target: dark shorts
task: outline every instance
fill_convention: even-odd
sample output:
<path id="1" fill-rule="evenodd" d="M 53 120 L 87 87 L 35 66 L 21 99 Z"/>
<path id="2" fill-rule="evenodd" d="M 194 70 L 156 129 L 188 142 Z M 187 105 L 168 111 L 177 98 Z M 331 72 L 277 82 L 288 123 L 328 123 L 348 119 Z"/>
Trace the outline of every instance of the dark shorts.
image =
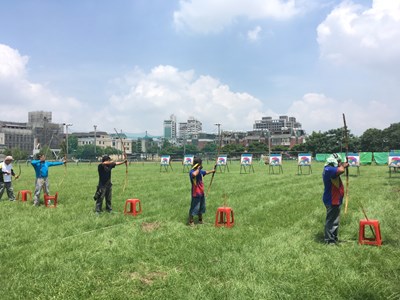
<path id="1" fill-rule="evenodd" d="M 206 210 L 205 198 L 204 194 L 203 196 L 193 197 L 192 196 L 191 203 L 189 214 L 192 216 L 198 215 L 200 214 L 204 214 Z"/>

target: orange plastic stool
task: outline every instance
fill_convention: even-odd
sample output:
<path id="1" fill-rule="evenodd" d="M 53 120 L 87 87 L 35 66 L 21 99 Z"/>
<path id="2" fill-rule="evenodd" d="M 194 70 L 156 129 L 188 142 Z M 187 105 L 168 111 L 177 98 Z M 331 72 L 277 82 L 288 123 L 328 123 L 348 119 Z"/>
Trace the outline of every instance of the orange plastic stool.
<path id="1" fill-rule="evenodd" d="M 20 193 L 21 195 L 21 201 L 25 202 L 26 200 L 27 202 L 27 196 L 29 193 L 31 201 L 32 199 L 32 192 L 29 190 L 22 190 L 18 192 L 17 196 L 17 200 L 19 200 Z"/>
<path id="2" fill-rule="evenodd" d="M 359 244 L 364 244 L 381 246 L 382 244 L 380 229 L 379 221 L 378 220 L 374 220 L 368 219 L 370 220 L 362 219 L 364 220 L 360 220 L 359 235 Z M 365 226 L 371 226 L 371 230 L 373 228 L 374 233 L 375 237 L 373 238 L 366 238 L 365 235 Z"/>
<path id="3" fill-rule="evenodd" d="M 44 195 L 44 203 L 46 207 L 52 208 L 56 208 L 57 204 L 58 192 L 56 192 L 54 196 L 49 195 L 45 194 Z M 50 202 L 53 201 L 53 204 Z"/>
<path id="4" fill-rule="evenodd" d="M 220 226 L 231 227 L 234 225 L 234 217 L 233 210 L 229 207 L 219 207 L 216 213 L 215 226 L 220 227 Z"/>
<path id="5" fill-rule="evenodd" d="M 125 205 L 124 210 L 124 214 L 130 214 L 134 216 L 141 213 L 142 211 L 141 203 L 139 199 L 127 199 Z M 127 211 L 128 204 L 129 206 L 130 204 L 129 211 Z M 139 208 L 139 210 L 137 210 L 137 209 L 137 204 Z"/>

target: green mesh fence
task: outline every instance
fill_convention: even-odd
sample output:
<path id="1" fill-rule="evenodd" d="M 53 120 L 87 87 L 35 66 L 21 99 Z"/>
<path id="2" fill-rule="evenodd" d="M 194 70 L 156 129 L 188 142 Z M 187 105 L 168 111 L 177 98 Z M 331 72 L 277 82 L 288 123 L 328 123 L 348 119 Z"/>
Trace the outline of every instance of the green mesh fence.
<path id="1" fill-rule="evenodd" d="M 330 154 L 322 153 L 317 153 L 316 156 L 315 160 L 319 162 L 325 162 L 327 158 Z"/>
<path id="2" fill-rule="evenodd" d="M 388 152 L 374 152 L 373 155 L 374 160 L 376 164 L 381 165 L 387 164 L 388 162 Z"/>
<path id="3" fill-rule="evenodd" d="M 373 155 L 372 152 L 360 152 L 360 164 L 363 165 L 370 165 L 372 162 Z"/>

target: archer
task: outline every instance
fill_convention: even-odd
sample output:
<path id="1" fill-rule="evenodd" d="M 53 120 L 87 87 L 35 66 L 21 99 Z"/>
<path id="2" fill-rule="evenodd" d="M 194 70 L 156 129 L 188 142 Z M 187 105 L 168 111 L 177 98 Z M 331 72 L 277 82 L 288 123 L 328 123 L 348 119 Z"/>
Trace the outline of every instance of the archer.
<path id="1" fill-rule="evenodd" d="M 198 223 L 203 224 L 202 216 L 205 212 L 206 208 L 203 177 L 211 173 L 215 173 L 215 169 L 208 171 L 203 170 L 202 162 L 202 158 L 195 158 L 193 161 L 193 166 L 189 173 L 191 185 L 191 204 L 189 212 L 189 220 L 188 225 L 193 226 L 194 224 L 194 216 L 198 214 Z"/>
<path id="2" fill-rule="evenodd" d="M 111 213 L 112 209 L 112 202 L 111 204 L 112 196 L 112 192 L 111 173 L 112 169 L 116 167 L 115 166 L 124 164 L 128 161 L 126 160 L 118 162 L 113 162 L 109 156 L 107 155 L 102 157 L 102 162 L 98 166 L 99 181 L 96 192 L 93 198 L 96 201 L 96 205 L 95 209 L 97 214 L 101 214 L 102 210 L 103 199 L 105 198 L 106 207 L 106 211 Z"/>
<path id="3" fill-rule="evenodd" d="M 350 165 L 346 162 L 343 162 L 339 154 L 334 153 L 328 157 L 326 161 L 322 176 L 324 185 L 323 202 L 326 208 L 326 218 L 324 236 L 325 243 L 335 245 L 338 241 L 338 232 L 339 224 L 340 210 L 344 195 L 344 187 L 340 177 Z"/>

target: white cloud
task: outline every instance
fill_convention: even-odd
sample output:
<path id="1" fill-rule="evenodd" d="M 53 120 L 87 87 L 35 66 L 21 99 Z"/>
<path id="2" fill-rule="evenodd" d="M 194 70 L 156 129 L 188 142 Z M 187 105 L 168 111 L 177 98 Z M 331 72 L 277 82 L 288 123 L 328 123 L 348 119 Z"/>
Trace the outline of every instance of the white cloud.
<path id="1" fill-rule="evenodd" d="M 11 48 L 6 45 L 0 44 L 0 80 L 4 80 L 16 78 L 25 76 L 25 67 L 29 59 L 27 56 L 21 56 L 17 50 Z"/>
<path id="2" fill-rule="evenodd" d="M 343 121 L 342 114 L 345 112 L 347 124 L 352 133 L 360 136 L 367 128 L 376 128 L 383 129 L 388 127 L 388 119 L 396 120 L 396 112 L 386 104 L 379 101 L 371 101 L 358 106 L 353 100 L 339 101 L 328 97 L 323 94 L 310 93 L 303 96 L 302 100 L 294 101 L 288 110 L 288 114 L 296 117 L 299 122 L 301 122 L 304 129 L 311 129 L 314 131 L 326 131 L 332 129 L 338 128 L 343 126 Z"/>
<path id="3" fill-rule="evenodd" d="M 257 26 L 252 30 L 248 31 L 247 36 L 249 40 L 253 42 L 258 40 L 260 38 L 260 34 L 262 30 L 263 29 L 259 26 Z"/>
<path id="4" fill-rule="evenodd" d="M 262 107 L 261 101 L 246 93 L 232 92 L 228 86 L 223 84 L 217 79 L 206 75 L 196 76 L 192 70 L 186 71 L 181 71 L 171 66 L 160 66 L 154 68 L 147 74 L 137 69 L 131 74 L 116 80 L 119 84 L 118 89 L 124 92 L 117 92 L 110 97 L 110 105 L 119 111 L 114 114 L 108 114 L 106 109 L 102 114 L 111 122 L 119 121 L 125 125 L 124 131 L 133 132 L 142 132 L 147 130 L 154 134 L 161 134 L 163 120 L 168 119 L 171 114 L 175 114 L 179 122 L 185 122 L 191 115 L 203 123 L 203 130 L 209 132 L 213 130 L 213 123 L 220 123 L 227 129 L 247 130 L 252 127 L 255 119 Z M 122 87 L 123 81 L 127 85 Z"/>
<path id="5" fill-rule="evenodd" d="M 320 47 L 321 57 L 342 65 L 349 64 L 363 65 L 387 69 L 400 67 L 400 0 L 374 0 L 371 8 L 365 8 L 347 1 L 335 8 L 317 28 L 318 40 Z"/>
<path id="6" fill-rule="evenodd" d="M 245 1 L 239 0 L 181 0 L 179 10 L 174 12 L 174 24 L 178 30 L 187 30 L 198 33 L 218 33 L 236 21 L 240 17 L 244 17 L 251 20 L 270 18 L 279 19 L 287 19 L 299 13 L 299 9 L 296 5 L 296 1 L 292 0 L 285 1 L 283 0 L 249 0 Z"/>
<path id="7" fill-rule="evenodd" d="M 75 118 L 84 117 L 83 109 L 85 106 L 75 98 L 71 97 L 62 97 L 53 92 L 42 84 L 31 82 L 28 77 L 26 68 L 29 61 L 28 56 L 23 56 L 16 50 L 4 44 L 0 44 L 0 99 L 2 114 L 1 120 L 6 121 L 26 122 L 28 119 L 28 112 L 40 110 L 49 111 L 57 111 L 57 115 L 53 114 L 53 121 L 61 123 L 69 121 Z"/>

